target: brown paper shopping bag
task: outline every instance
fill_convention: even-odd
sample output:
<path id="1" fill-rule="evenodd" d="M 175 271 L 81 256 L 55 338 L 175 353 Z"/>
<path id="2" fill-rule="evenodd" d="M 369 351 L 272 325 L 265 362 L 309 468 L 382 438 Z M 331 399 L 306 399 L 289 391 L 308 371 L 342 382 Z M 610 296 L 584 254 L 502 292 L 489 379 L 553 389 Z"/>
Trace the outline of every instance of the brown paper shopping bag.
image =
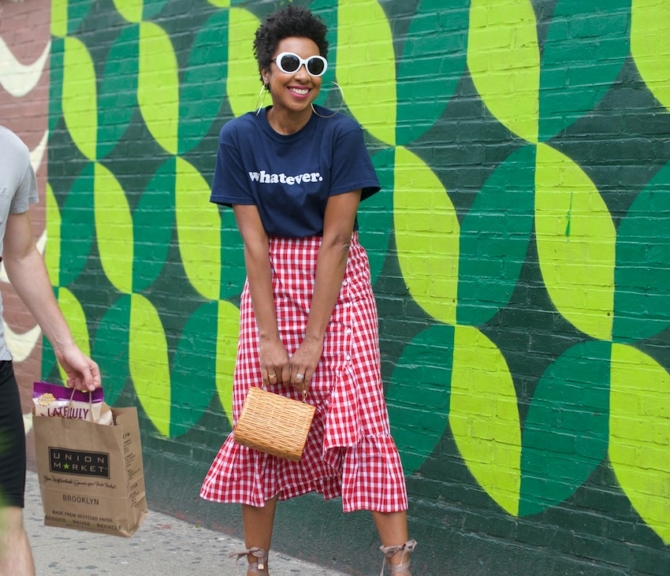
<path id="1" fill-rule="evenodd" d="M 78 419 L 69 419 L 56 416 L 35 416 L 33 407 L 33 424 L 38 474 L 46 525 L 129 537 L 137 531 L 147 514 L 147 508 L 137 408 L 111 408 L 115 425 L 105 425 Z"/>

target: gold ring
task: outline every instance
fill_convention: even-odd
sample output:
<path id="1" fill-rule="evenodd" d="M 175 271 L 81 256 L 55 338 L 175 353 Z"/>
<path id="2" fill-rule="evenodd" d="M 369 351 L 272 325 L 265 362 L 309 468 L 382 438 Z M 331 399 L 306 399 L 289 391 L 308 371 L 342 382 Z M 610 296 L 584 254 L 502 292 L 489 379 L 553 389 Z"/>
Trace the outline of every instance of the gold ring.
<path id="1" fill-rule="evenodd" d="M 277 378 L 276 374 L 271 374 L 273 375 L 269 375 L 269 379 L 273 379 Z"/>

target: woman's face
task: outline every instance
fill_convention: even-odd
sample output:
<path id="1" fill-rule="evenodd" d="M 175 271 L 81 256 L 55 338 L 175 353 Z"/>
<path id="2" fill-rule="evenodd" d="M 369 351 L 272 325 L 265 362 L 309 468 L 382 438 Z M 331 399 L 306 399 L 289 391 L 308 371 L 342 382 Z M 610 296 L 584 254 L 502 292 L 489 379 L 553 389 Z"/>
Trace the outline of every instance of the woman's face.
<path id="1" fill-rule="evenodd" d="M 309 75 L 305 65 L 300 65 L 297 71 L 290 73 L 283 72 L 274 61 L 277 55 L 286 52 L 294 53 L 304 60 L 320 54 L 316 43 L 307 38 L 299 37 L 289 37 L 280 41 L 273 55 L 273 61 L 270 65 L 270 69 L 265 71 L 264 78 L 269 87 L 275 112 L 302 113 L 310 109 L 312 103 L 318 95 L 321 87 L 322 77 Z"/>

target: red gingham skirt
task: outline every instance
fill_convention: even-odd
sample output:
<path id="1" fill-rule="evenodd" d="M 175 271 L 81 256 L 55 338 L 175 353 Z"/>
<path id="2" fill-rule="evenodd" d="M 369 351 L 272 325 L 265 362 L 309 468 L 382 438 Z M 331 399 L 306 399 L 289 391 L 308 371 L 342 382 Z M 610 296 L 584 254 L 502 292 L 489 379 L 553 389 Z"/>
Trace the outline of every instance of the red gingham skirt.
<path id="1" fill-rule="evenodd" d="M 246 504 L 259 507 L 276 495 L 283 501 L 315 490 L 328 499 L 342 496 L 343 511 L 347 512 L 364 509 L 382 512 L 394 512 L 407 510 L 407 497 L 401 461 L 390 431 L 381 378 L 376 305 L 371 286 L 367 256 L 354 233 L 341 289 L 325 336 L 322 357 L 314 373 L 307 400 L 317 408 L 301 461 L 295 463 L 235 444 L 232 433 L 220 449 L 202 485 L 201 498 L 214 501 Z M 316 264 L 321 237 L 300 239 L 270 238 L 270 253 L 277 320 L 282 340 L 289 354 L 294 353 L 303 339 L 314 286 Z M 243 291 L 240 308 L 240 332 L 233 392 L 234 422 L 238 419 L 249 387 L 261 385 L 257 327 L 247 283 Z M 269 389 L 296 400 L 302 398 L 292 387 L 277 385 Z"/>

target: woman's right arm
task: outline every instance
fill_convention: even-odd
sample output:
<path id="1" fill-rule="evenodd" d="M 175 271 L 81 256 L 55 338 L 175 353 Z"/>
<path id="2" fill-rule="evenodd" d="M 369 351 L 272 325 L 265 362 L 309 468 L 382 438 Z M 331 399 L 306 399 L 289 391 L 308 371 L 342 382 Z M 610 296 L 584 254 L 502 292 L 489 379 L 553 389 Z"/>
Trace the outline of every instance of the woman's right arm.
<path id="1" fill-rule="evenodd" d="M 269 254 L 269 240 L 263 227 L 257 207 L 253 205 L 238 205 L 233 206 L 235 217 L 244 245 L 244 256 L 252 303 L 259 333 L 259 350 L 263 384 L 288 383 L 290 375 L 288 355 L 279 335 L 272 288 L 272 275 Z M 270 381 L 269 375 L 277 374 L 277 380 Z"/>

